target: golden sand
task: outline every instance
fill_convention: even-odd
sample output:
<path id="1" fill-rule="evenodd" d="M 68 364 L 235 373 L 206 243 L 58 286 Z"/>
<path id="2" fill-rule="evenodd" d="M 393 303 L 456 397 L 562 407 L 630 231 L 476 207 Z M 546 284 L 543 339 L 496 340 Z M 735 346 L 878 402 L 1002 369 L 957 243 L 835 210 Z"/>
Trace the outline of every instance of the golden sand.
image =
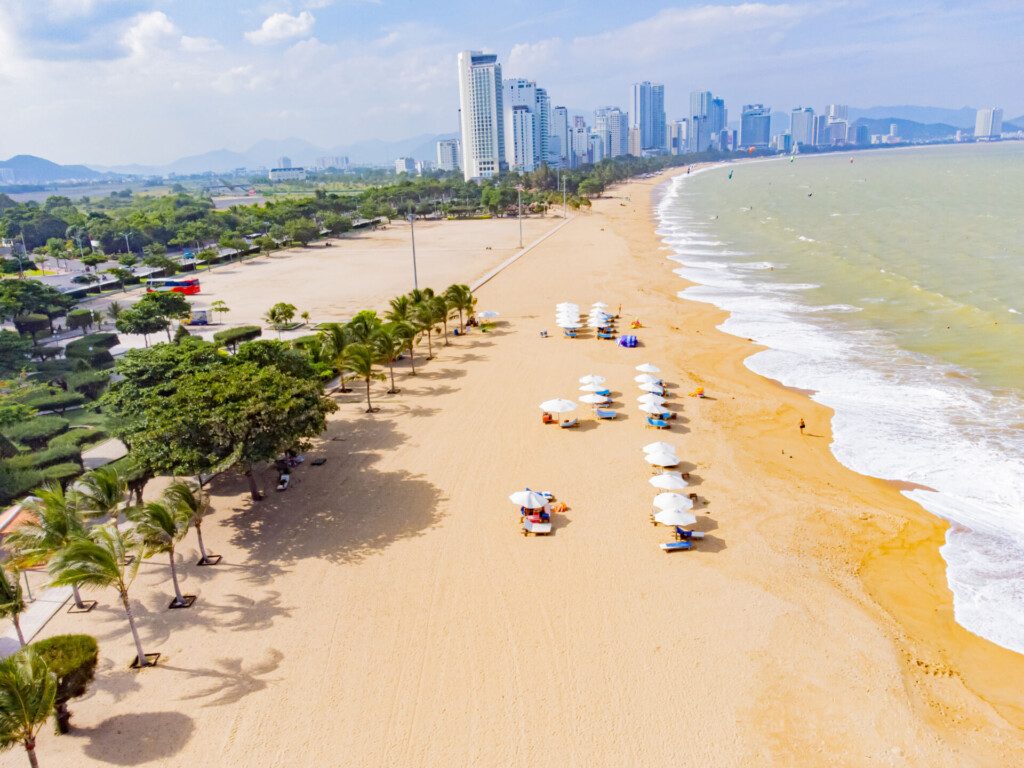
<path id="1" fill-rule="evenodd" d="M 113 593 L 100 593 L 101 606 L 85 617 L 60 614 L 44 632 L 88 631 L 99 637 L 103 659 L 89 698 L 73 703 L 76 736 L 41 736 L 39 755 L 45 765 L 416 766 L 1006 766 L 1020 764 L 1024 659 L 971 635 L 954 624 L 938 548 L 944 529 L 886 483 L 846 471 L 829 454 L 829 411 L 743 367 L 753 345 L 714 330 L 724 313 L 674 297 L 682 286 L 653 232 L 650 180 L 622 186 L 480 289 L 480 307 L 503 313 L 495 332 L 456 339 L 412 379 L 401 373 L 400 394 L 378 397 L 379 414 L 365 415 L 358 393 L 346 395 L 316 451 L 327 464 L 298 468 L 288 491 L 253 505 L 238 477 L 215 481 L 214 513 L 204 527 L 209 548 L 225 556 L 217 568 L 194 568 L 194 538 L 185 542 L 184 587 L 200 597 L 191 611 L 168 611 L 167 565 L 147 562 L 134 592 L 146 648 L 164 653 L 157 669 L 127 671 L 133 648 Z M 697 528 L 708 535 L 693 551 L 666 555 L 657 546 L 671 537 L 648 521 L 653 490 L 640 448 L 656 438 L 677 444 L 699 499 Z M 587 306 L 598 298 L 643 321 L 640 349 L 625 350 L 591 337 L 541 339 L 559 300 Z M 577 398 L 577 378 L 592 371 L 606 376 L 622 416 L 598 424 L 581 405 L 582 427 L 570 431 L 541 423 L 538 402 L 555 396 Z M 681 416 L 668 433 L 647 430 L 636 406 L 635 365 L 646 360 L 660 365 Z M 552 491 L 570 506 L 547 538 L 523 538 L 508 494 L 525 486 Z M 25 757 L 12 751 L 0 763 L 21 766 Z M 700 385 L 709 399 L 679 396 Z"/>

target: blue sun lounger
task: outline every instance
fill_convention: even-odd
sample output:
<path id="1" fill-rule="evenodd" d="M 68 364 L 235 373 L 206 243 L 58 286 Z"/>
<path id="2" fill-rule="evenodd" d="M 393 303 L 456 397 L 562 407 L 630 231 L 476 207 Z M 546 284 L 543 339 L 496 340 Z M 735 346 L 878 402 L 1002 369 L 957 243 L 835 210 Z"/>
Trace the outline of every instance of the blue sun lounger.
<path id="1" fill-rule="evenodd" d="M 703 539 L 705 536 L 704 532 L 698 531 L 689 531 L 684 529 L 679 526 L 675 526 L 675 535 L 677 540 L 680 541 L 692 539 Z"/>
<path id="2" fill-rule="evenodd" d="M 668 429 L 670 426 L 667 421 L 650 417 L 648 417 L 647 422 L 648 426 L 659 429 Z"/>
<path id="3" fill-rule="evenodd" d="M 595 409 L 596 414 L 599 419 L 613 419 L 617 417 L 617 412 L 613 410 Z"/>
<path id="4" fill-rule="evenodd" d="M 576 427 L 578 424 L 578 418 L 573 418 L 573 419 L 565 421 L 560 422 L 559 425 L 562 428 L 567 428 Z"/>
<path id="5" fill-rule="evenodd" d="M 565 337 L 570 338 L 577 338 L 577 334 L 575 331 L 563 330 L 563 333 Z"/>
<path id="6" fill-rule="evenodd" d="M 607 388 L 603 389 L 595 392 L 595 394 L 607 397 L 611 395 L 611 390 Z"/>
<path id="7" fill-rule="evenodd" d="M 659 545 L 662 550 L 668 552 L 683 550 L 688 550 L 692 549 L 692 543 L 688 541 L 676 541 L 674 542 L 670 542 L 662 543 Z"/>
<path id="8" fill-rule="evenodd" d="M 607 339 L 609 340 L 614 339 L 614 335 L 609 333 L 599 332 L 598 331 L 597 336 L 600 339 Z"/>

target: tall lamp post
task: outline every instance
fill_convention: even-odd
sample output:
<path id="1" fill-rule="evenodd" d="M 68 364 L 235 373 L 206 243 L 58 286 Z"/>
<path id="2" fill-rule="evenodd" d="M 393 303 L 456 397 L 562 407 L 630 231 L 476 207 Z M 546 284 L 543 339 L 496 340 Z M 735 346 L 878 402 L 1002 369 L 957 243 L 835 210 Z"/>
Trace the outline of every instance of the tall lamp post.
<path id="1" fill-rule="evenodd" d="M 519 248 L 523 249 L 522 222 L 522 204 L 521 200 L 523 188 L 522 184 L 516 186 L 517 194 L 517 209 L 519 229 Z"/>
<path id="2" fill-rule="evenodd" d="M 563 219 L 567 217 L 567 198 L 566 183 L 567 179 L 562 178 L 563 206 Z"/>
<path id="3" fill-rule="evenodd" d="M 131 232 L 130 230 L 122 233 L 120 233 L 124 236 L 126 244 L 127 253 L 131 256 L 132 250 L 131 252 L 129 237 Z"/>
<path id="4" fill-rule="evenodd" d="M 407 215 L 407 219 L 410 223 L 410 227 L 414 282 L 414 289 L 418 290 L 418 278 L 416 258 L 416 253 L 414 227 L 415 214 L 412 212 L 412 208 L 410 204 L 410 210 Z"/>

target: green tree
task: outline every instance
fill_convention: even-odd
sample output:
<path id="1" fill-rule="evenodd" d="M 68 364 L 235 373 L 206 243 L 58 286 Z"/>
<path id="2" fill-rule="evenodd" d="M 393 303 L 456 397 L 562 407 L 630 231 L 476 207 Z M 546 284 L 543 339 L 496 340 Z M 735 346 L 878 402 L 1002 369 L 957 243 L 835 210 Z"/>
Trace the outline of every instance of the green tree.
<path id="1" fill-rule="evenodd" d="M 157 306 L 149 305 L 140 307 L 138 304 L 122 311 L 115 321 L 115 327 L 120 333 L 144 335 L 144 345 L 148 347 L 148 336 L 159 331 L 168 331 L 170 322 Z"/>
<path id="2" fill-rule="evenodd" d="M 264 316 L 264 320 L 273 328 L 277 330 L 280 339 L 280 333 L 283 327 L 289 324 L 293 319 L 296 313 L 297 309 L 294 305 L 284 302 L 279 302 L 271 307 Z"/>
<path id="3" fill-rule="evenodd" d="M 132 271 L 123 267 L 117 267 L 106 270 L 106 273 L 111 275 L 117 281 L 119 286 L 122 291 L 125 290 L 128 281 L 133 279 L 135 276 Z"/>
<path id="4" fill-rule="evenodd" d="M 372 342 L 376 350 L 379 359 L 388 365 L 391 385 L 388 394 L 396 394 L 399 390 L 395 387 L 394 370 L 394 364 L 405 348 L 407 341 L 400 328 L 400 323 L 392 323 L 383 324 L 373 337 Z"/>
<path id="5" fill-rule="evenodd" d="M 20 371 L 28 362 L 32 347 L 32 342 L 24 338 L 16 332 L 8 330 L 0 330 L 0 371 L 9 373 Z"/>
<path id="6" fill-rule="evenodd" d="M 94 320 L 93 314 L 90 310 L 80 309 L 69 312 L 66 319 L 66 323 L 69 330 L 81 329 L 83 337 L 86 331 L 92 327 Z"/>
<path id="7" fill-rule="evenodd" d="M 346 372 L 343 367 L 342 360 L 345 348 L 350 341 L 347 326 L 337 323 L 325 323 L 320 332 L 325 356 L 332 361 L 334 368 L 340 375 L 340 391 L 344 393 L 352 391 L 346 387 Z"/>
<path id="8" fill-rule="evenodd" d="M 210 509 L 208 498 L 199 487 L 195 487 L 183 480 L 177 480 L 169 485 L 164 493 L 164 502 L 183 512 L 188 516 L 190 524 L 195 530 L 201 557 L 198 565 L 210 565 L 220 560 L 219 556 L 211 557 L 206 550 L 201 530 L 202 521 Z"/>
<path id="9" fill-rule="evenodd" d="M 191 517 L 189 510 L 164 501 L 155 501 L 133 508 L 129 514 L 130 518 L 135 524 L 136 532 L 142 543 L 144 557 L 150 557 L 156 554 L 168 553 L 170 572 L 175 595 L 170 607 L 184 607 L 190 603 L 181 592 L 178 580 L 175 559 L 175 546 L 187 533 Z"/>
<path id="10" fill-rule="evenodd" d="M 364 344 L 369 344 L 381 326 L 381 321 L 374 310 L 364 310 L 359 312 L 346 324 L 346 328 L 349 338 L 352 342 Z"/>
<path id="11" fill-rule="evenodd" d="M 40 655 L 33 648 L 27 648 L 0 662 L 0 749 L 9 749 L 18 744 L 24 746 L 31 768 L 38 768 L 38 761 L 35 753 L 36 737 L 54 709 L 57 687 L 56 680 Z"/>
<path id="12" fill-rule="evenodd" d="M 216 315 L 222 315 L 230 312 L 230 309 L 224 301 L 218 298 L 211 303 L 210 312 Z"/>
<path id="13" fill-rule="evenodd" d="M 20 615 L 26 607 L 20 582 L 20 574 L 18 570 L 6 564 L 0 564 L 0 617 L 11 617 L 19 642 L 23 647 L 26 643 L 20 624 Z"/>
<path id="14" fill-rule="evenodd" d="M 112 464 L 89 471 L 81 477 L 76 485 L 74 500 L 78 510 L 83 517 L 90 520 L 117 520 L 128 493 L 127 480 Z"/>
<path id="15" fill-rule="evenodd" d="M 429 300 L 435 316 L 439 319 L 443 326 L 444 342 L 445 347 L 449 345 L 448 328 L 447 324 L 451 313 L 454 309 L 448 302 L 447 298 L 443 294 L 434 296 Z"/>
<path id="16" fill-rule="evenodd" d="M 436 330 L 436 326 L 440 319 L 437 306 L 430 300 L 424 300 L 414 305 L 412 316 L 412 321 L 419 331 L 426 334 L 428 339 L 428 360 L 433 359 L 432 346 L 432 335 Z"/>
<path id="17" fill-rule="evenodd" d="M 123 305 L 116 301 L 111 301 L 106 310 L 107 316 L 116 323 L 119 316 L 124 309 Z"/>
<path id="18" fill-rule="evenodd" d="M 58 734 L 68 734 L 71 730 L 68 703 L 71 699 L 84 696 L 94 678 L 99 656 L 98 644 L 93 637 L 86 635 L 57 635 L 34 643 L 28 647 L 39 655 L 55 678 L 56 692 L 54 703 L 54 713 Z"/>
<path id="19" fill-rule="evenodd" d="M 387 377 L 381 372 L 377 370 L 378 357 L 379 353 L 371 344 L 356 342 L 347 346 L 342 356 L 342 363 L 345 369 L 365 381 L 367 404 L 367 413 L 375 412 L 371 400 L 371 381 L 376 380 L 383 380 Z"/>
<path id="20" fill-rule="evenodd" d="M 140 667 L 149 666 L 136 626 L 129 599 L 129 589 L 137 573 L 141 561 L 140 542 L 134 530 L 121 530 L 114 522 L 91 528 L 87 537 L 74 538 L 51 559 L 49 568 L 53 584 L 59 586 L 114 587 L 120 596 L 137 652 L 136 665 Z"/>
<path id="21" fill-rule="evenodd" d="M 452 284 L 445 292 L 445 296 L 451 308 L 458 311 L 460 328 L 465 328 L 465 317 L 473 315 L 477 301 L 468 285 L 462 284 Z"/>
<path id="22" fill-rule="evenodd" d="M 305 218 L 300 218 L 287 221 L 284 226 L 288 238 L 293 241 L 301 243 L 304 246 L 318 237 L 320 229 L 312 220 Z"/>

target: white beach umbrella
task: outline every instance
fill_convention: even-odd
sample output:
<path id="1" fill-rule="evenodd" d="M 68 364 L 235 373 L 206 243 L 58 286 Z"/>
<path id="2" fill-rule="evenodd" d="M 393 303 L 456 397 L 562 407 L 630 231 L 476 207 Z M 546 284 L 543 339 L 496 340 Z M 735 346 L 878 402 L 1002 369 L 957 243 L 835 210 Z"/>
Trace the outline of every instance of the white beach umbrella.
<path id="1" fill-rule="evenodd" d="M 650 464 L 655 466 L 668 467 L 680 465 L 680 460 L 674 453 L 662 452 L 656 452 L 645 455 L 645 461 Z"/>
<path id="2" fill-rule="evenodd" d="M 650 393 L 659 393 L 663 391 L 663 388 L 656 384 L 647 383 L 639 385 L 639 389 L 645 392 Z"/>
<path id="3" fill-rule="evenodd" d="M 654 506 L 660 510 L 690 510 L 693 506 L 692 500 L 681 494 L 670 492 L 664 492 L 657 495 L 653 502 Z"/>
<path id="4" fill-rule="evenodd" d="M 593 393 L 601 391 L 605 389 L 605 385 L 601 384 L 587 384 L 579 387 L 579 390 L 583 392 Z"/>
<path id="5" fill-rule="evenodd" d="M 604 309 L 608 307 L 608 306 L 609 305 L 602 301 L 596 301 L 590 306 L 594 307 Z"/>
<path id="6" fill-rule="evenodd" d="M 542 509 L 549 501 L 542 495 L 536 492 L 527 490 L 523 490 L 512 493 L 509 497 L 510 501 L 515 505 L 529 509 Z"/>
<path id="7" fill-rule="evenodd" d="M 570 322 L 562 321 L 557 324 L 562 328 L 568 330 L 576 330 L 582 327 L 581 324 L 574 322 Z"/>
<path id="8" fill-rule="evenodd" d="M 640 384 L 649 383 L 657 383 L 661 380 L 650 374 L 639 374 L 634 377 L 634 381 Z"/>
<path id="9" fill-rule="evenodd" d="M 579 306 L 576 304 L 567 302 L 563 302 L 556 305 L 556 310 L 562 310 L 579 311 Z"/>
<path id="10" fill-rule="evenodd" d="M 579 398 L 580 401 L 588 404 L 595 405 L 605 404 L 611 401 L 608 397 L 595 394 L 586 394 Z"/>
<path id="11" fill-rule="evenodd" d="M 668 491 L 677 491 L 686 488 L 689 484 L 677 473 L 664 473 L 653 476 L 649 479 L 649 483 L 656 488 Z"/>
<path id="12" fill-rule="evenodd" d="M 692 525 L 696 523 L 697 519 L 693 514 L 683 510 L 663 510 L 655 514 L 654 519 L 659 523 L 669 526 L 681 526 Z"/>
<path id="13" fill-rule="evenodd" d="M 652 393 L 647 393 L 638 397 L 637 401 L 644 404 L 664 405 L 666 398 L 660 395 Z"/>
<path id="14" fill-rule="evenodd" d="M 675 454 L 676 450 L 675 446 L 662 441 L 656 441 L 644 446 L 642 450 L 645 454 L 662 453 Z"/>
<path id="15" fill-rule="evenodd" d="M 661 372 L 659 368 L 649 363 L 644 363 L 635 367 L 636 370 L 643 373 L 656 373 Z"/>
<path id="16" fill-rule="evenodd" d="M 560 398 L 556 398 L 541 403 L 539 407 L 545 412 L 552 413 L 565 413 L 576 409 L 576 404 L 570 400 Z"/>
<path id="17" fill-rule="evenodd" d="M 654 415 L 659 415 L 664 413 L 666 409 L 663 405 L 658 405 L 651 403 L 644 403 L 639 406 L 640 410 L 646 413 Z"/>
<path id="18" fill-rule="evenodd" d="M 477 313 L 477 318 L 488 319 L 493 319 L 499 317 L 499 312 L 490 310 L 486 310 L 481 312 Z"/>
<path id="19" fill-rule="evenodd" d="M 580 316 L 579 313 L 565 311 L 567 312 L 557 312 L 554 316 L 558 319 L 570 319 L 579 320 Z"/>
<path id="20" fill-rule="evenodd" d="M 588 374 L 580 377 L 579 382 L 582 384 L 603 384 L 607 381 L 605 377 L 595 374 Z"/>

